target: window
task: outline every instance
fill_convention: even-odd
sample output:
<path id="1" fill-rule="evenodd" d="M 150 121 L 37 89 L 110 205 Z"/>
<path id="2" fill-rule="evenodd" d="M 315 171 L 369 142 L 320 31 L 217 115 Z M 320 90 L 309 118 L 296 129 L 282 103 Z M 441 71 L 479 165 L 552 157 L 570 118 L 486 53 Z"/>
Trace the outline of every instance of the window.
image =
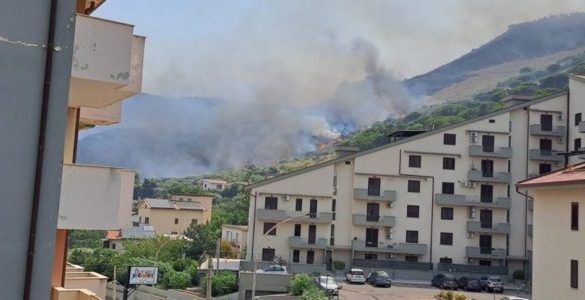
<path id="1" fill-rule="evenodd" d="M 481 189 L 480 200 L 482 202 L 486 202 L 490 203 L 493 202 L 493 186 L 491 185 L 481 185 Z"/>
<path id="2" fill-rule="evenodd" d="M 482 138 L 482 150 L 483 152 L 492 153 L 494 152 L 494 136 L 487 135 L 483 135 Z"/>
<path id="3" fill-rule="evenodd" d="M 364 256 L 365 259 L 368 260 L 377 260 L 377 254 L 370 253 L 366 253 Z"/>
<path id="4" fill-rule="evenodd" d="M 406 232 L 406 243 L 418 243 L 418 231 L 408 230 Z"/>
<path id="5" fill-rule="evenodd" d="M 571 205 L 571 230 L 575 230 L 573 231 L 579 230 L 579 203 L 577 202 L 572 202 Z"/>
<path id="6" fill-rule="evenodd" d="M 456 145 L 456 135 L 454 134 L 445 133 L 444 136 L 444 145 Z"/>
<path id="7" fill-rule="evenodd" d="M 579 124 L 582 120 L 582 113 L 576 113 L 575 116 L 575 121 L 574 125 L 576 126 L 580 125 Z"/>
<path id="8" fill-rule="evenodd" d="M 419 206 L 417 205 L 407 205 L 407 217 L 410 218 L 419 218 Z"/>
<path id="9" fill-rule="evenodd" d="M 421 162 L 422 159 L 420 155 L 409 155 L 409 167 L 412 168 L 421 168 L 422 163 Z"/>
<path id="10" fill-rule="evenodd" d="M 301 228 L 302 230 L 301 224 L 295 224 L 294 227 L 294 236 L 296 237 L 300 237 L 301 235 Z"/>
<path id="11" fill-rule="evenodd" d="M 149 217 L 145 217 L 145 224 L 149 224 Z"/>
<path id="12" fill-rule="evenodd" d="M 330 246 L 334 246 L 336 244 L 334 243 L 335 237 L 335 225 L 333 224 L 331 224 L 330 235 Z"/>
<path id="13" fill-rule="evenodd" d="M 581 138 L 578 138 L 574 139 L 574 151 L 579 151 L 581 147 Z"/>
<path id="14" fill-rule="evenodd" d="M 489 121 L 487 122 L 491 123 L 495 123 L 496 122 L 495 119 L 489 119 Z"/>
<path id="15" fill-rule="evenodd" d="M 297 198 L 296 201 L 295 206 L 295 210 L 298 211 L 302 211 L 302 206 L 303 202 L 302 198 Z"/>
<path id="16" fill-rule="evenodd" d="M 489 160 L 483 160 L 481 161 L 482 177 L 489 177 L 489 178 L 493 177 L 493 161 Z"/>
<path id="17" fill-rule="evenodd" d="M 197 219 L 192 219 L 191 222 L 191 224 L 195 224 L 195 226 L 198 222 Z"/>
<path id="18" fill-rule="evenodd" d="M 405 261 L 408 262 L 418 262 L 418 257 L 416 256 L 410 255 L 406 255 L 405 257 Z"/>
<path id="19" fill-rule="evenodd" d="M 578 260 L 571 260 L 570 263 L 570 284 L 571 288 L 573 288 L 577 289 L 578 287 Z"/>
<path id="20" fill-rule="evenodd" d="M 440 235 L 440 245 L 453 245 L 453 233 L 441 232 Z"/>
<path id="21" fill-rule="evenodd" d="M 449 157 L 444 157 L 443 160 L 443 169 L 448 170 L 455 170 L 455 158 Z"/>
<path id="22" fill-rule="evenodd" d="M 540 116 L 541 130 L 544 131 L 552 131 L 552 127 L 553 117 L 552 115 L 546 115 L 544 114 Z"/>
<path id="23" fill-rule="evenodd" d="M 314 262 L 314 258 L 315 254 L 313 250 L 308 250 L 307 253 L 307 264 L 313 264 Z"/>
<path id="24" fill-rule="evenodd" d="M 268 261 L 272 262 L 274 260 L 275 256 L 275 249 L 265 248 L 263 248 L 262 251 L 262 261 Z"/>
<path id="25" fill-rule="evenodd" d="M 408 180 L 408 192 L 416 193 L 420 193 L 420 181 L 416 180 Z"/>
<path id="26" fill-rule="evenodd" d="M 552 168 L 551 164 L 544 163 L 540 163 L 539 166 L 539 174 L 545 174 L 551 172 Z"/>
<path id="27" fill-rule="evenodd" d="M 454 209 L 450 207 L 442 207 L 441 210 L 441 219 L 444 220 L 453 220 L 454 218 Z"/>
<path id="28" fill-rule="evenodd" d="M 455 184 L 452 182 L 443 182 L 442 185 L 442 194 L 454 194 L 454 188 Z"/>
<path id="29" fill-rule="evenodd" d="M 112 249 L 114 249 L 115 251 L 116 247 L 116 243 L 112 243 Z"/>
<path id="30" fill-rule="evenodd" d="M 372 178 L 368 178 L 368 195 L 373 196 L 380 196 L 380 188 L 381 180 L 380 178 L 376 178 L 370 177 Z"/>
<path id="31" fill-rule="evenodd" d="M 331 206 L 332 214 L 332 220 L 336 220 L 336 199 L 332 199 L 332 208 Z"/>
<path id="32" fill-rule="evenodd" d="M 264 229 L 263 233 L 267 235 L 276 235 L 276 228 L 272 228 L 276 226 L 276 223 L 264 223 Z M 267 231 L 271 230 L 270 231 L 270 232 Z"/>
<path id="33" fill-rule="evenodd" d="M 293 250 L 293 259 L 292 259 L 294 263 L 299 263 L 300 259 L 300 251 L 298 250 Z"/>
<path id="34" fill-rule="evenodd" d="M 177 218 L 174 219 L 174 224 L 179 224 L 179 219 Z"/>
<path id="35" fill-rule="evenodd" d="M 440 263 L 451 264 L 452 264 L 452 258 L 446 257 L 441 257 L 440 259 Z"/>
<path id="36" fill-rule="evenodd" d="M 269 209 L 276 210 L 277 208 L 278 202 L 278 198 L 274 197 L 265 197 L 265 209 Z"/>

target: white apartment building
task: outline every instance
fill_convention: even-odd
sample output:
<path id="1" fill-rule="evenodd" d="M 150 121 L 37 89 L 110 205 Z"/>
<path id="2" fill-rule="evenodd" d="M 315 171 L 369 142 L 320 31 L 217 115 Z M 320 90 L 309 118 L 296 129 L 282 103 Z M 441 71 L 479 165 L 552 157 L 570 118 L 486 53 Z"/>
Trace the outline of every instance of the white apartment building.
<path id="1" fill-rule="evenodd" d="M 506 100 L 508 107 L 481 117 L 429 132 L 415 134 L 401 132 L 393 137 L 404 137 L 386 145 L 353 154 L 344 149 L 343 155 L 333 160 L 250 185 L 251 198 L 249 216 L 248 260 L 270 260 L 279 256 L 294 264 L 313 264 L 316 269 L 331 270 L 333 261 L 344 261 L 346 266 L 399 268 L 498 274 L 510 274 L 516 269 L 529 273 L 532 253 L 532 200 L 514 189 L 516 183 L 527 178 L 562 168 L 566 162 L 562 153 L 581 148 L 580 139 L 585 129 L 580 115 L 585 112 L 585 77 L 573 74 L 570 79 L 570 91 L 535 99 L 512 97 Z M 276 229 L 264 235 L 275 224 Z M 575 155 L 570 161 L 579 160 Z"/>
<path id="2" fill-rule="evenodd" d="M 519 187 L 533 192 L 534 221 L 532 295 L 534 300 L 549 299 L 585 299 L 585 278 L 583 274 L 583 263 L 585 259 L 585 237 L 580 217 L 585 211 L 585 163 L 581 163 L 562 170 L 546 175 L 520 182 Z"/>

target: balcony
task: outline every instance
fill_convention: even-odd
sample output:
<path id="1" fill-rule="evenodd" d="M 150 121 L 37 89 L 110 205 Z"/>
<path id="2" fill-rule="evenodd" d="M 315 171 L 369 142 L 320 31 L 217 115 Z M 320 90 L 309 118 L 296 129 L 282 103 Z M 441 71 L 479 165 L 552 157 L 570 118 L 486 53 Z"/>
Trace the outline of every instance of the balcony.
<path id="1" fill-rule="evenodd" d="M 92 292 L 88 290 L 84 289 L 68 289 L 60 287 L 53 287 L 51 294 L 51 300 L 102 300 L 106 298 L 101 298 Z"/>
<path id="2" fill-rule="evenodd" d="M 86 107 L 99 108 L 113 104 L 140 92 L 142 81 L 142 69 L 145 38 L 133 35 L 133 25 L 82 15 L 76 15 L 75 20 L 74 50 L 71 74 L 69 107 Z"/>
<path id="3" fill-rule="evenodd" d="M 527 234 L 528 236 L 532 237 L 533 235 L 533 226 L 534 225 L 530 224 L 529 225 L 528 224 L 526 228 Z"/>
<path id="4" fill-rule="evenodd" d="M 391 227 L 395 225 L 395 217 L 389 216 L 370 216 L 359 214 L 353 214 L 352 219 L 353 219 L 353 223 L 354 225 L 369 226 L 378 226 Z"/>
<path id="5" fill-rule="evenodd" d="M 387 243 L 385 244 L 379 243 L 376 245 L 369 244 L 362 240 L 352 240 L 352 251 L 372 252 L 393 253 L 397 254 L 416 255 L 425 255 L 427 252 L 427 244 L 402 243 Z"/>
<path id="6" fill-rule="evenodd" d="M 295 211 L 276 210 L 266 209 L 257 209 L 256 214 L 256 219 L 262 221 L 282 221 L 286 219 L 296 217 L 295 222 L 321 223 L 331 223 L 333 218 L 333 214 L 325 212 L 318 212 L 315 217 L 305 216 L 309 212 Z"/>
<path id="7" fill-rule="evenodd" d="M 560 155 L 561 151 L 550 150 L 532 149 L 530 150 L 529 151 L 529 155 L 528 155 L 530 160 L 543 161 L 545 161 L 560 162 L 564 160 L 564 157 Z"/>
<path id="8" fill-rule="evenodd" d="M 316 240 L 316 243 L 311 244 L 306 237 L 289 237 L 289 246 L 290 248 L 311 249 L 324 249 L 326 248 L 328 244 L 328 240 L 325 238 L 320 238 Z"/>
<path id="9" fill-rule="evenodd" d="M 59 210 L 58 229 L 67 229 L 107 230 L 131 227 L 131 214 L 135 173 L 126 169 L 110 167 L 72 164 L 64 164 L 63 169 L 61 187 L 61 196 Z"/>
<path id="10" fill-rule="evenodd" d="M 468 180 L 471 181 L 487 182 L 498 183 L 510 183 L 511 181 L 511 173 L 505 172 L 501 172 L 493 173 L 494 176 L 490 177 L 482 176 L 484 175 L 482 171 L 480 170 L 472 170 L 468 171 Z"/>
<path id="11" fill-rule="evenodd" d="M 491 234 L 509 234 L 510 232 L 510 224 L 506 223 L 496 223 L 491 225 L 493 226 L 488 228 L 482 227 L 480 222 L 468 221 L 467 224 L 467 231 L 470 233 L 477 233 L 484 234 L 482 233 Z"/>
<path id="12" fill-rule="evenodd" d="M 483 146 L 479 145 L 470 145 L 469 148 L 469 156 L 481 157 L 496 158 L 511 158 L 512 156 L 512 148 L 508 147 L 503 147 L 495 148 L 493 152 L 485 152 Z"/>
<path id="13" fill-rule="evenodd" d="M 495 198 L 493 202 L 481 202 L 479 197 L 449 194 L 435 194 L 435 202 L 437 205 L 448 206 L 466 206 L 486 208 L 495 208 L 510 209 L 511 205 L 511 198 L 499 197 Z"/>
<path id="14" fill-rule="evenodd" d="M 482 249 L 478 247 L 466 247 L 466 256 L 469 258 L 495 259 L 505 259 L 506 257 L 506 249 L 491 248 L 489 249 Z"/>
<path id="15" fill-rule="evenodd" d="M 529 133 L 534 136 L 539 136 L 560 137 L 564 137 L 565 133 L 566 133 L 565 128 L 564 126 L 553 126 L 553 127 L 551 131 L 542 130 L 542 128 L 541 124 L 531 124 L 529 127 Z"/>
<path id="16" fill-rule="evenodd" d="M 65 275 L 65 282 L 64 287 L 67 289 L 84 289 L 90 291 L 99 297 L 105 299 L 106 295 L 107 283 L 108 277 L 95 272 L 71 271 L 67 271 Z"/>
<path id="17" fill-rule="evenodd" d="M 121 119 L 122 109 L 122 102 L 115 102 L 117 103 L 100 108 L 81 107 L 80 114 L 80 123 L 84 125 L 110 125 L 120 123 Z"/>
<path id="18" fill-rule="evenodd" d="M 396 191 L 386 190 L 384 190 L 382 194 L 378 196 L 374 195 L 368 195 L 368 190 L 366 189 L 365 189 L 358 188 L 354 189 L 354 199 L 357 200 L 375 201 L 390 202 L 396 201 L 397 197 L 397 195 Z"/>
<path id="19" fill-rule="evenodd" d="M 580 133 L 585 133 L 585 121 L 581 121 L 578 125 L 578 129 Z"/>

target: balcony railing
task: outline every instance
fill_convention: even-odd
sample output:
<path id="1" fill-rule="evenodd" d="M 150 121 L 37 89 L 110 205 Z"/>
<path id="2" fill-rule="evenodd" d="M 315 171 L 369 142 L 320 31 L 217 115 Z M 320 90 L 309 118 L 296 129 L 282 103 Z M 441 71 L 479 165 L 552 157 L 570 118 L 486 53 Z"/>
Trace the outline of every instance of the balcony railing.
<path id="1" fill-rule="evenodd" d="M 466 256 L 469 258 L 475 258 L 498 259 L 505 259 L 506 257 L 506 249 L 491 248 L 487 249 L 483 249 L 479 247 L 466 247 Z"/>
<path id="2" fill-rule="evenodd" d="M 494 175 L 490 177 L 488 176 L 483 176 L 488 174 L 485 174 L 480 170 L 469 170 L 468 173 L 468 180 L 471 181 L 487 182 L 500 183 L 510 183 L 511 181 L 511 173 L 507 172 L 495 172 L 491 174 Z"/>
<path id="3" fill-rule="evenodd" d="M 324 249 L 327 247 L 328 241 L 326 238 L 320 238 L 315 240 L 315 243 L 309 243 L 307 238 L 305 237 L 289 237 L 289 244 L 290 248 L 312 249 Z"/>
<path id="4" fill-rule="evenodd" d="M 487 266 L 464 264 L 459 264 L 437 263 L 437 271 L 448 272 L 473 273 L 483 274 L 487 274 L 491 275 L 496 274 L 504 275 L 508 273 L 508 268 L 505 266 Z"/>
<path id="5" fill-rule="evenodd" d="M 368 195 L 368 190 L 366 189 L 365 189 L 358 188 L 354 189 L 354 199 L 357 200 L 376 201 L 391 202 L 396 201 L 397 197 L 397 195 L 396 191 L 387 190 L 381 191 L 383 192 L 379 195 Z"/>
<path id="6" fill-rule="evenodd" d="M 370 216 L 359 214 L 353 214 L 352 218 L 353 220 L 353 224 L 355 225 L 368 226 L 378 226 L 391 227 L 395 225 L 395 217 L 391 216 Z"/>
<path id="7" fill-rule="evenodd" d="M 433 264 L 426 262 L 411 262 L 396 260 L 385 260 L 363 259 L 353 259 L 353 267 L 372 268 L 387 268 L 396 269 L 419 270 L 433 270 Z"/>
<path id="8" fill-rule="evenodd" d="M 60 287 L 53 287 L 51 294 L 51 300 L 102 300 L 104 299 L 99 297 L 94 293 L 85 289 L 68 289 Z"/>
<path id="9" fill-rule="evenodd" d="M 281 221 L 289 218 L 296 217 L 295 222 L 321 223 L 331 223 L 333 218 L 333 214 L 326 212 L 318 212 L 314 217 L 306 216 L 310 212 L 294 211 L 279 210 L 263 209 L 256 209 L 256 219 L 262 221 Z"/>
<path id="10" fill-rule="evenodd" d="M 558 154 L 562 152 L 561 151 L 551 150 L 532 149 L 530 150 L 529 151 L 529 159 L 532 160 L 543 161 L 547 161 L 560 162 L 564 160 L 563 156 Z"/>
<path id="11" fill-rule="evenodd" d="M 554 126 L 553 125 L 552 130 L 548 131 L 546 130 L 542 130 L 542 128 L 541 124 L 531 124 L 529 127 L 529 132 L 531 135 L 538 136 L 545 136 L 562 137 L 566 134 L 564 126 Z"/>
<path id="12" fill-rule="evenodd" d="M 61 197 L 59 209 L 58 229 L 77 229 L 108 230 L 132 227 L 131 218 L 133 193 L 135 173 L 125 169 L 110 167 L 71 164 L 64 164 L 63 169 L 61 187 Z"/>
<path id="13" fill-rule="evenodd" d="M 511 205 L 511 199 L 503 197 L 497 197 L 491 202 L 481 202 L 479 197 L 466 196 L 462 195 L 446 194 L 435 194 L 435 202 L 437 205 L 452 206 L 470 206 L 474 207 L 497 208 L 510 209 Z"/>
<path id="14" fill-rule="evenodd" d="M 509 234 L 510 232 L 510 224 L 506 223 L 496 223 L 491 225 L 493 226 L 489 227 L 482 227 L 482 226 L 481 222 L 469 221 L 467 223 L 467 231 L 470 233 L 479 233 L 502 234 Z"/>
<path id="15" fill-rule="evenodd" d="M 426 244 L 402 243 L 385 243 L 387 244 L 379 243 L 376 245 L 368 243 L 363 240 L 352 240 L 352 250 L 357 251 L 370 252 L 393 253 L 397 254 L 418 255 L 425 255 L 427 252 L 427 248 L 428 248 Z"/>
<path id="16" fill-rule="evenodd" d="M 511 158 L 512 156 L 512 148 L 508 147 L 499 147 L 494 149 L 494 151 L 490 152 L 486 152 L 483 146 L 481 145 L 470 145 L 469 148 L 469 156 L 483 157 L 498 158 Z"/>

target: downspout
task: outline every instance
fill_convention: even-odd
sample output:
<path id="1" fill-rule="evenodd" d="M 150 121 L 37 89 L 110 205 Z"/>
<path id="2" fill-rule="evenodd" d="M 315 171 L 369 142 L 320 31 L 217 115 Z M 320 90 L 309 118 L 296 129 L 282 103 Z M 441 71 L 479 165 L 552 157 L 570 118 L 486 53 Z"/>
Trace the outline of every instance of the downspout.
<path id="1" fill-rule="evenodd" d="M 23 300 L 29 300 L 30 298 L 33 272 L 34 264 L 37 229 L 37 220 L 39 212 L 40 193 L 43 177 L 44 152 L 45 148 L 47 129 L 47 123 L 52 76 L 53 50 L 55 35 L 56 18 L 57 8 L 57 0 L 50 0 L 49 19 L 47 38 L 47 45 L 45 49 L 45 62 L 44 77 L 39 128 L 39 134 L 37 142 L 37 149 L 34 184 L 33 197 L 31 207 L 28 241 L 26 267 L 23 290 Z"/>
<path id="2" fill-rule="evenodd" d="M 254 261 L 254 257 L 255 235 L 256 216 L 257 196 L 257 192 L 253 192 L 255 193 L 252 195 L 251 194 L 249 195 L 254 197 L 253 214 L 252 233 L 251 257 L 251 261 Z"/>
<path id="3" fill-rule="evenodd" d="M 526 110 L 527 112 L 527 130 L 526 134 L 527 138 L 526 157 L 525 163 L 526 167 L 526 173 L 525 178 L 528 178 L 529 172 L 529 156 L 530 134 L 530 106 L 527 106 Z M 526 194 L 520 193 L 518 191 L 518 187 L 516 187 L 516 192 L 521 195 L 525 196 L 524 208 L 525 218 L 524 222 L 525 226 L 524 231 L 524 241 L 525 257 L 527 254 L 527 245 L 528 241 L 527 232 L 528 208 L 528 197 L 530 197 Z"/>
<path id="4" fill-rule="evenodd" d="M 399 175 L 407 176 L 411 176 L 425 178 L 429 178 L 432 180 L 431 201 L 431 211 L 430 234 L 429 257 L 429 262 L 432 267 L 433 263 L 433 236 L 434 214 L 434 205 L 435 183 L 435 177 L 433 176 L 424 175 L 410 174 L 403 173 L 401 169 L 402 155 L 402 150 L 399 150 Z"/>
<path id="5" fill-rule="evenodd" d="M 566 147 L 565 153 L 569 153 L 570 149 L 569 144 L 570 129 L 569 128 L 570 124 L 569 119 L 570 121 L 570 90 L 567 90 L 567 101 L 566 99 L 567 107 L 566 128 L 566 139 L 565 143 L 566 143 L 565 149 Z M 564 167 L 567 168 L 569 164 L 569 155 L 565 155 L 564 158 L 565 159 L 564 163 Z M 574 149 L 574 151 L 579 151 L 579 149 Z"/>

